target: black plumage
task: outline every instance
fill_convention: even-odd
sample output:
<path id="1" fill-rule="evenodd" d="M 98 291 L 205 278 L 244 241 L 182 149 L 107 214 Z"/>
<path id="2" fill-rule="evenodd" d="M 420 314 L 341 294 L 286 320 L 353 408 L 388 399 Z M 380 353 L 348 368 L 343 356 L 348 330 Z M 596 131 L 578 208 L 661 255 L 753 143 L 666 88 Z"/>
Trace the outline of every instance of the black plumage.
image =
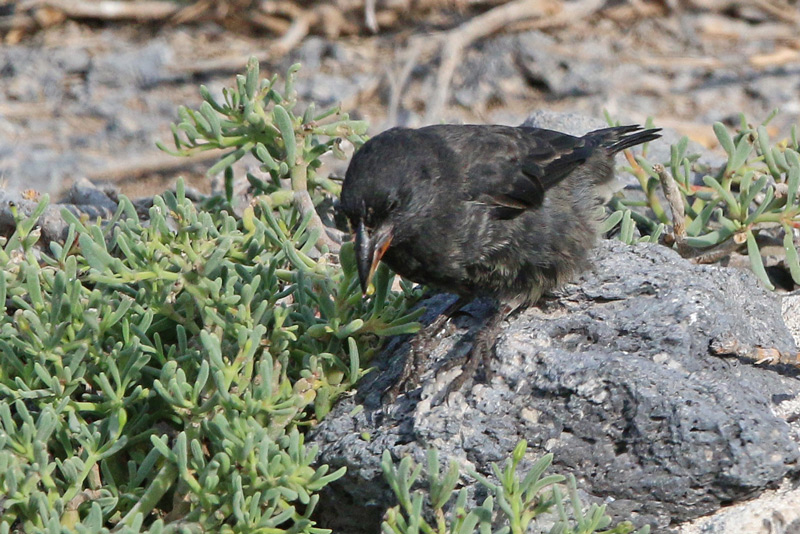
<path id="1" fill-rule="evenodd" d="M 659 137 L 658 130 L 626 125 L 598 130 L 579 137 L 545 129 L 482 125 L 437 125 L 417 129 L 393 128 L 374 137 L 355 154 L 347 171 L 341 194 L 341 206 L 354 229 L 361 285 L 365 292 L 379 259 L 407 279 L 458 294 L 463 302 L 478 296 L 492 297 L 502 304 L 502 317 L 517 307 L 535 303 L 544 292 L 556 288 L 587 266 L 587 255 L 595 242 L 605 194 L 603 188 L 613 182 L 615 153 Z"/>

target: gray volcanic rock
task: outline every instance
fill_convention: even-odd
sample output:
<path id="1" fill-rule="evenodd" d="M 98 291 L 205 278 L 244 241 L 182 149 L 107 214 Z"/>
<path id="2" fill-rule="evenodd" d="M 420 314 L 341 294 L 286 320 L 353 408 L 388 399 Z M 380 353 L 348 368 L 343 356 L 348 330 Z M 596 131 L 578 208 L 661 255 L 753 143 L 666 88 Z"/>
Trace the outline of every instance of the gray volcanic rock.
<path id="1" fill-rule="evenodd" d="M 381 476 L 379 460 L 386 448 L 396 459 L 408 454 L 422 464 L 426 448 L 436 446 L 445 462 L 452 458 L 490 475 L 490 462 L 503 462 L 520 439 L 529 440 L 528 459 L 532 462 L 547 451 L 556 454 L 552 472 L 574 474 L 588 501 L 606 503 L 612 516 L 660 528 L 711 513 L 725 505 L 752 498 L 800 469 L 797 431 L 799 382 L 794 368 L 757 366 L 741 357 L 713 355 L 709 347 L 736 341 L 739 355 L 763 346 L 789 353 L 798 349 L 781 318 L 779 298 L 761 288 L 753 275 L 746 271 L 691 264 L 667 248 L 653 245 L 627 246 L 615 241 L 603 241 L 596 252 L 593 269 L 555 295 L 512 317 L 498 340 L 491 384 L 472 381 L 443 400 L 443 391 L 459 368 L 436 374 L 445 361 L 470 351 L 470 340 L 491 312 L 487 303 L 475 303 L 456 319 L 457 332 L 443 338 L 426 360 L 419 386 L 388 405 L 381 404 L 382 391 L 396 379 L 409 345 L 399 338 L 386 351 L 354 397 L 343 399 L 312 435 L 321 449 L 320 462 L 349 468 L 346 476 L 331 486 L 329 498 L 320 501 L 336 508 L 322 509 L 322 523 L 344 533 L 378 532 L 382 513 L 394 500 Z M 426 302 L 430 320 L 446 306 L 450 297 L 440 295 Z M 358 403 L 365 409 L 353 413 Z"/>
<path id="2" fill-rule="evenodd" d="M 800 532 L 800 490 L 795 482 L 787 482 L 776 490 L 767 490 L 756 499 L 723 508 L 714 514 L 697 519 L 681 525 L 676 534 L 793 534 Z"/>

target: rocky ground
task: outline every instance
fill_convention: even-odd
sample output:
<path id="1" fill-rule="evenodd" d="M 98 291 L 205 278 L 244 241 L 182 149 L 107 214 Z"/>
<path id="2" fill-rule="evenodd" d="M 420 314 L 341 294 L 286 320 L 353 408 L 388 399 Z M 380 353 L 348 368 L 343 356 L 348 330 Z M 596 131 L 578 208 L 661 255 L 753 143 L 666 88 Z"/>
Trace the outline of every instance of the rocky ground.
<path id="1" fill-rule="evenodd" d="M 268 3 L 246 2 L 233 14 L 227 10 L 214 20 L 197 16 L 193 22 L 175 23 L 176 15 L 145 24 L 76 12 L 76 8 L 93 2 L 37 1 L 0 3 L 0 28 L 7 43 L 0 52 L 0 174 L 7 188 L 58 192 L 80 178 L 110 183 L 134 197 L 162 190 L 181 173 L 200 191 L 210 187 L 203 170 L 209 165 L 171 158 L 154 147 L 157 140 L 170 140 L 169 125 L 179 104 L 198 106 L 200 83 L 216 91 L 231 84 L 250 54 L 263 59 L 262 71 L 281 73 L 290 63 L 302 62 L 300 100 L 324 105 L 340 102 L 354 115 L 369 120 L 375 133 L 395 124 L 416 125 L 446 121 L 518 124 L 534 109 L 551 109 L 602 118 L 604 111 L 623 121 L 643 121 L 651 115 L 657 125 L 672 128 L 713 149 L 712 122 L 736 125 L 741 111 L 752 121 L 762 121 L 775 107 L 783 110 L 771 123 L 774 136 L 787 136 L 800 111 L 800 44 L 797 8 L 774 1 L 748 2 L 619 2 L 588 0 L 572 2 L 439 2 L 438 8 L 416 13 L 410 3 L 393 23 L 387 15 L 399 1 L 377 2 L 376 34 L 358 25 L 345 32 L 347 22 L 359 23 L 369 12 L 357 2 L 333 2 L 329 7 L 343 16 L 336 39 L 328 26 L 305 25 L 305 32 L 290 34 L 288 27 L 313 11 L 284 7 L 284 19 L 269 14 Z M 283 34 L 267 31 L 269 20 L 285 21 Z M 217 2 L 218 6 L 236 7 L 236 2 Z"/>
<path id="2" fill-rule="evenodd" d="M 492 381 L 469 380 L 460 391 L 448 392 L 448 384 L 462 369 L 447 364 L 464 356 L 492 309 L 475 301 L 454 321 L 453 334 L 442 338 L 414 371 L 414 384 L 393 402 L 383 392 L 394 383 L 413 347 L 397 338 L 373 364 L 379 369 L 365 378 L 356 395 L 341 401 L 312 434 L 312 441 L 320 445 L 322 461 L 335 467 L 347 466 L 347 475 L 329 487 L 322 506 L 324 521 L 336 531 L 354 534 L 377 532 L 383 512 L 395 499 L 380 475 L 380 457 L 385 449 L 398 459 L 408 455 L 423 465 L 427 446 L 435 446 L 444 456 L 487 476 L 492 461 L 500 465 L 521 438 L 529 442 L 526 466 L 546 453 L 554 453 L 554 471 L 576 474 L 584 501 L 607 505 L 611 516 L 675 534 L 792 534 L 800 529 L 800 492 L 796 484 L 800 458 L 798 415 L 800 394 L 797 369 L 780 363 L 760 363 L 765 349 L 793 355 L 798 353 L 792 334 L 783 323 L 779 298 L 759 286 L 753 275 L 745 271 L 692 264 L 661 245 L 626 246 L 612 239 L 600 244 L 591 270 L 549 298 L 510 318 L 497 344 Z M 424 303 L 430 321 L 455 298 L 439 294 Z M 486 498 L 476 481 L 466 476 L 472 506 Z M 535 532 L 546 532 L 546 516 Z"/>

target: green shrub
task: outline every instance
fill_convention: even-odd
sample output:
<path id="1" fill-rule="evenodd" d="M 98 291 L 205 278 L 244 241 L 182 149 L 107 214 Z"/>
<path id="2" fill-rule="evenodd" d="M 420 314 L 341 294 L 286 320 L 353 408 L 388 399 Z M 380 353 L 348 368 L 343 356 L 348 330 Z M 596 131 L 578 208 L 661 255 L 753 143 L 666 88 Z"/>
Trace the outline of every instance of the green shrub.
<path id="1" fill-rule="evenodd" d="M 39 248 L 35 224 L 48 202 L 46 197 L 32 216 L 18 221 L 16 232 L 0 243 L 0 531 L 49 532 L 166 532 L 179 531 L 262 532 L 321 532 L 310 519 L 321 488 L 344 473 L 313 466 L 317 449 L 304 446 L 303 430 L 327 413 L 338 395 L 354 386 L 383 336 L 416 331 L 420 311 L 407 311 L 417 293 L 404 281 L 399 292 L 392 291 L 393 275 L 384 267 L 376 274 L 374 298 L 364 301 L 359 289 L 352 246 L 344 245 L 338 258 L 317 245 L 323 230 L 297 205 L 262 196 L 238 218 L 228 213 L 225 202 L 207 202 L 203 211 L 186 198 L 180 181 L 176 192 L 155 197 L 147 219 L 140 221 L 132 203 L 122 196 L 114 218 L 102 225 L 90 224 L 62 211 L 71 228 L 64 244 L 52 242 L 46 251 Z M 299 152 L 292 168 L 315 168 L 323 149 Z M 288 149 L 281 136 L 263 138 L 263 148 L 277 154 Z M 296 136 L 306 145 L 318 138 Z M 330 148 L 336 140 L 314 145 Z"/>
<path id="2" fill-rule="evenodd" d="M 800 197 L 797 192 L 800 181 L 800 148 L 795 128 L 789 138 L 772 145 L 765 127 L 776 114 L 777 110 L 760 125 L 752 126 L 742 114 L 738 132 L 732 137 L 722 123 L 714 123 L 713 129 L 728 158 L 726 166 L 717 170 L 699 168 L 696 164 L 699 155 L 687 153 L 688 138 L 684 137 L 671 148 L 670 161 L 660 165 L 651 163 L 644 154 L 638 158 L 629 157 L 631 165 L 625 169 L 637 177 L 645 194 L 645 202 L 639 202 L 619 197 L 615 201 L 616 210 L 606 222 L 604 229 L 608 230 L 620 223 L 620 238 L 627 242 L 642 240 L 662 243 L 675 247 L 686 257 L 706 256 L 711 261 L 737 249 L 746 251 L 753 271 L 767 288 L 774 289 L 765 269 L 760 251 L 762 234 L 780 235 L 785 253 L 785 262 L 795 284 L 800 284 L 800 261 L 793 234 L 800 225 Z M 693 184 L 692 177 L 697 170 L 703 173 L 702 185 Z M 643 233 L 643 238 L 635 238 L 634 225 Z M 670 210 L 663 207 L 662 187 Z M 665 227 L 671 224 L 674 230 L 664 235 Z"/>
<path id="3" fill-rule="evenodd" d="M 437 451 L 428 450 L 425 491 L 412 488 L 420 478 L 421 466 L 414 466 L 410 457 L 404 457 L 396 468 L 392 461 L 390 453 L 385 450 L 381 464 L 383 473 L 399 503 L 387 512 L 382 527 L 383 534 L 408 534 L 421 532 L 427 534 L 473 534 L 476 530 L 482 534 L 523 534 L 532 530 L 536 517 L 549 514 L 552 526 L 547 531 L 551 534 L 626 534 L 635 530 L 630 522 L 623 522 L 611 529 L 600 532 L 611 524 L 611 518 L 605 514 L 606 507 L 594 504 L 586 512 L 578 496 L 574 477 L 569 477 L 568 496 L 564 496 L 558 485 L 566 479 L 559 475 L 543 476 L 553 459 L 553 454 L 544 455 L 525 474 L 519 473 L 519 467 L 527 448 L 527 442 L 523 440 L 518 443 L 503 469 L 492 463 L 497 484 L 468 467 L 467 472 L 491 493 L 480 506 L 470 508 L 467 504 L 468 494 L 465 488 L 454 492 L 460 476 L 458 463 L 452 459 L 446 472 L 441 474 Z M 648 534 L 650 529 L 646 525 L 634 534 Z"/>

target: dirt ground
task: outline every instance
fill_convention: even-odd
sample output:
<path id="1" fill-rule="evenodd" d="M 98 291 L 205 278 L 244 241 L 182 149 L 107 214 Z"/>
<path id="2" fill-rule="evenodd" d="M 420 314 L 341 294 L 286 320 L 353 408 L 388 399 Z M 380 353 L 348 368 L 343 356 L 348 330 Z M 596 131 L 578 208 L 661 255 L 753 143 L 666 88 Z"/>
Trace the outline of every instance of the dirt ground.
<path id="1" fill-rule="evenodd" d="M 531 111 L 542 109 L 573 112 L 602 118 L 605 111 L 621 121 L 641 122 L 652 115 L 656 125 L 677 130 L 709 148 L 716 148 L 711 126 L 717 120 L 735 127 L 743 111 L 752 122 L 761 122 L 774 108 L 782 108 L 769 129 L 772 136 L 788 136 L 800 113 L 800 12 L 792 0 L 715 1 L 513 1 L 469 0 L 447 1 L 359 0 L 276 2 L 231 1 L 185 3 L 164 16 L 144 10 L 170 2 L 30 1 L 0 2 L 0 31 L 5 41 L 0 52 L 0 181 L 7 188 L 57 192 L 81 177 L 113 185 L 134 198 L 164 190 L 181 174 L 196 188 L 208 192 L 211 183 L 204 173 L 210 162 L 178 159 L 158 151 L 154 142 L 171 140 L 169 127 L 180 104 L 198 107 L 200 83 L 216 92 L 232 84 L 251 54 L 262 59 L 262 73 L 283 73 L 290 63 L 301 62 L 299 100 L 323 106 L 340 102 L 353 116 L 369 120 L 373 134 L 396 124 L 415 126 L 438 122 L 521 123 Z M 105 4 L 134 9 L 127 17 L 112 17 L 98 8 Z"/>

